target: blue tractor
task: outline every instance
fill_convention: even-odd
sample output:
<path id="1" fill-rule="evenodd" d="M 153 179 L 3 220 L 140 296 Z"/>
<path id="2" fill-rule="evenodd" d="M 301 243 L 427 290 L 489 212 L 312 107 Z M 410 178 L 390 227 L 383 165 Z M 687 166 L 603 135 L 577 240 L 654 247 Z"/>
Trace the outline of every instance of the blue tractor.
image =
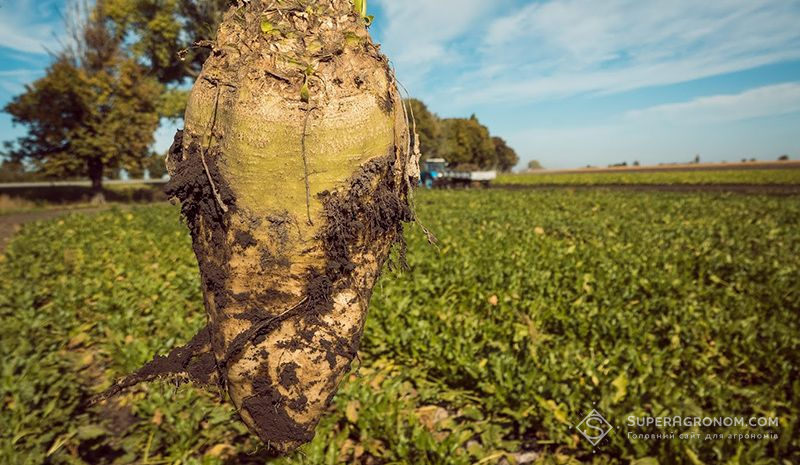
<path id="1" fill-rule="evenodd" d="M 428 188 L 438 187 L 444 183 L 444 175 L 447 163 L 444 158 L 433 158 L 424 161 L 423 168 L 420 175 L 420 184 Z"/>

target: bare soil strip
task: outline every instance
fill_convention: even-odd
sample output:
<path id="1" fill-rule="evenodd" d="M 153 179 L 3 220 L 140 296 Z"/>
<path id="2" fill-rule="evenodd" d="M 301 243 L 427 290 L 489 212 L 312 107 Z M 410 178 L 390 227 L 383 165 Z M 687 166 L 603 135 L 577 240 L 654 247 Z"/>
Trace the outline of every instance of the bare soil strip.
<path id="1" fill-rule="evenodd" d="M 669 184 L 593 184 L 589 185 L 575 184 L 543 184 L 513 185 L 495 184 L 490 187 L 494 189 L 517 190 L 531 190 L 564 189 L 585 190 L 608 189 L 634 191 L 656 191 L 689 193 L 694 192 L 727 193 L 785 196 L 800 195 L 800 185 L 796 184 Z"/>
<path id="2" fill-rule="evenodd" d="M 680 164 L 647 165 L 637 166 L 618 166 L 564 169 L 540 170 L 529 171 L 522 173 L 527 175 L 546 174 L 572 174 L 630 172 L 631 173 L 647 173 L 671 171 L 721 171 L 738 170 L 791 169 L 800 169 L 800 160 L 789 160 L 785 161 L 760 161 L 736 163 L 702 163 L 696 164 L 692 163 Z"/>

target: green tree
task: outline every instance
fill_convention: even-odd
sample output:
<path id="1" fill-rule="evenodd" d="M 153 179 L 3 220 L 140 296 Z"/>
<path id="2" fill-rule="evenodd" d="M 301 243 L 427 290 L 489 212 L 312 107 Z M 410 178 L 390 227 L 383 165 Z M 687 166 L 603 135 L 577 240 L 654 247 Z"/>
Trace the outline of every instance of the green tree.
<path id="1" fill-rule="evenodd" d="M 413 115 L 417 133 L 419 137 L 420 149 L 422 155 L 422 159 L 435 158 L 440 156 L 439 150 L 440 140 L 442 136 L 442 130 L 439 118 L 434 114 L 430 112 L 425 104 L 419 100 L 415 99 L 408 99 L 406 101 Z"/>
<path id="2" fill-rule="evenodd" d="M 544 168 L 538 160 L 530 160 L 527 165 L 528 170 L 540 170 Z"/>
<path id="3" fill-rule="evenodd" d="M 124 53 L 121 40 L 107 22 L 94 9 L 76 32 L 74 44 L 57 55 L 44 77 L 27 86 L 25 92 L 13 99 L 4 109 L 12 116 L 13 123 L 25 125 L 29 132 L 19 139 L 9 154 L 12 160 L 28 160 L 41 172 L 49 176 L 87 176 L 91 180 L 93 190 L 98 197 L 102 194 L 102 177 L 121 167 L 137 167 L 147 155 L 159 120 L 157 108 L 163 86 L 153 77 L 148 76 L 139 62 Z"/>
<path id="4" fill-rule="evenodd" d="M 198 76 L 203 63 L 209 55 L 216 31 L 225 11 L 232 2 L 228 0 L 98 0 L 98 9 L 105 18 L 114 24 L 116 39 L 126 44 L 127 51 L 146 67 L 149 73 L 155 76 L 164 86 L 158 108 L 160 116 L 170 118 L 183 118 L 188 92 L 185 87 L 188 78 L 193 80 Z"/>
<path id="5" fill-rule="evenodd" d="M 224 13 L 232 2 L 228 0 L 98 0 L 98 6 L 103 15 L 114 23 L 116 36 L 128 44 L 129 51 L 141 60 L 163 84 L 180 83 L 187 77 L 196 78 L 210 51 L 210 44 Z"/>
<path id="6" fill-rule="evenodd" d="M 499 137 L 495 136 L 491 138 L 495 148 L 496 164 L 498 170 L 505 172 L 511 171 L 514 166 L 519 162 L 519 158 L 514 150 L 508 146 L 505 140 Z"/>
<path id="7" fill-rule="evenodd" d="M 159 179 L 163 177 L 167 172 L 165 161 L 166 156 L 154 154 L 147 158 L 144 163 L 144 167 L 148 170 L 149 175 L 151 179 Z"/>
<path id="8" fill-rule="evenodd" d="M 472 115 L 469 119 L 455 118 L 442 120 L 443 130 L 442 144 L 439 151 L 456 169 L 487 169 L 494 168 L 497 161 L 496 157 L 495 146 L 486 127 L 480 124 L 476 116 Z"/>
<path id="9" fill-rule="evenodd" d="M 6 159 L 0 163 L 0 182 L 27 182 L 39 180 L 41 176 L 37 173 L 27 170 L 24 165 L 20 160 Z"/>

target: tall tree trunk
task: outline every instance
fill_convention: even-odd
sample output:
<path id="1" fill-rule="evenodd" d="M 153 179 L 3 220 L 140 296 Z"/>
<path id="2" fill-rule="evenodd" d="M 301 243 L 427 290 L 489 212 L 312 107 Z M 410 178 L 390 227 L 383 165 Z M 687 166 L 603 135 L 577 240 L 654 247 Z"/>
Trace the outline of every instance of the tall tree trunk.
<path id="1" fill-rule="evenodd" d="M 91 200 L 91 204 L 101 204 L 105 202 L 105 198 L 103 190 L 102 180 L 104 168 L 103 162 L 99 159 L 95 158 L 88 161 L 88 172 L 91 182 L 91 191 L 92 195 Z"/>

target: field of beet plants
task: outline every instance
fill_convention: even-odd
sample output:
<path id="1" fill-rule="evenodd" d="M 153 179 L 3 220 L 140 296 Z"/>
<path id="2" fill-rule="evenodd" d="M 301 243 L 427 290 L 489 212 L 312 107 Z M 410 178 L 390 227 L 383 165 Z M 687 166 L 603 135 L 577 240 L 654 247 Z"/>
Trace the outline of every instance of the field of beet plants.
<path id="1" fill-rule="evenodd" d="M 360 355 L 311 444 L 277 463 L 542 464 L 800 464 L 800 198 L 724 194 L 547 190 L 513 191 L 421 191 L 416 198 L 418 216 L 440 241 L 432 248 L 417 225 L 407 227 L 409 270 L 387 270 L 376 288 Z M 64 218 L 25 226 L 0 259 L 0 464 L 255 464 L 269 461 L 259 442 L 249 435 L 220 395 L 165 381 L 143 385 L 111 403 L 87 407 L 87 398 L 142 364 L 151 355 L 185 343 L 205 322 L 198 274 L 187 230 L 174 206 L 158 205 Z M 778 418 L 771 427 L 705 426 L 662 427 L 630 425 L 630 417 Z M 595 448 L 575 427 L 593 408 L 613 429 Z"/>

